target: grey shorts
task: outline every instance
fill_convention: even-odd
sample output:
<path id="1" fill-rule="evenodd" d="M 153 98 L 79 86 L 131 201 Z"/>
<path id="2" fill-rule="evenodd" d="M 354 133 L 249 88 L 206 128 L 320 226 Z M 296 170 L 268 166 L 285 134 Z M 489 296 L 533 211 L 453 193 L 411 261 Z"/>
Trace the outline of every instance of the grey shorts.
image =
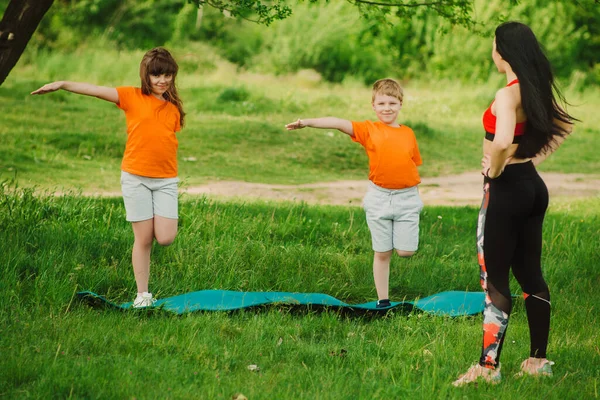
<path id="1" fill-rule="evenodd" d="M 136 175 L 121 171 L 121 183 L 127 221 L 136 222 L 151 219 L 156 215 L 167 218 L 174 219 L 178 219 L 178 186 L 179 178 L 151 178 Z"/>
<path id="2" fill-rule="evenodd" d="M 403 189 L 393 190 L 380 187 L 370 182 L 368 191 L 363 200 L 363 206 L 366 213 L 366 220 L 371 233 L 373 250 L 377 252 L 386 252 L 394 249 L 406 251 L 416 251 L 419 243 L 419 223 L 420 213 L 423 207 L 423 203 L 419 195 L 418 186 Z"/>

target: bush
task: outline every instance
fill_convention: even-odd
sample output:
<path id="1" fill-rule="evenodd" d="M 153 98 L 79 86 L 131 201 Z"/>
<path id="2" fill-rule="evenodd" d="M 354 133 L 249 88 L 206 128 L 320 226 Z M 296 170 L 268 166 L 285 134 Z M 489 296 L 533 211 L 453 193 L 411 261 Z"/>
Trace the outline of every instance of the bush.
<path id="1" fill-rule="evenodd" d="M 248 100 L 250 96 L 249 92 L 246 88 L 242 87 L 231 87 L 223 90 L 219 95 L 217 99 L 220 102 L 240 102 Z"/>
<path id="2" fill-rule="evenodd" d="M 477 20 L 482 22 L 475 33 L 459 26 L 454 27 L 426 7 L 419 9 L 411 19 L 390 16 L 387 22 L 360 16 L 357 7 L 347 2 L 302 2 L 293 4 L 293 16 L 266 26 L 230 17 L 209 5 L 199 9 L 183 0 L 145 0 L 124 2 L 117 0 L 57 0 L 40 25 L 28 48 L 71 50 L 89 44 L 107 48 L 148 48 L 169 43 L 179 46 L 186 41 L 201 41 L 217 49 L 221 56 L 241 67 L 268 73 L 287 74 L 306 69 L 316 70 L 326 81 L 339 82 L 351 76 L 368 83 L 385 76 L 427 80 L 451 79 L 483 81 L 496 74 L 490 56 L 493 31 L 500 19 L 518 20 L 530 25 L 546 49 L 558 76 L 563 78 L 570 77 L 575 69 L 585 75 L 585 85 L 598 83 L 597 65 L 600 48 L 600 9 L 585 2 L 567 2 L 549 1 L 523 2 L 508 8 L 504 0 L 475 0 L 474 13 Z M 30 55 L 38 49 L 28 50 Z"/>
<path id="3" fill-rule="evenodd" d="M 108 40 L 119 48 L 151 48 L 165 43 L 171 39 L 175 31 L 176 15 L 184 9 L 185 0 L 142 0 L 125 2 L 118 0 L 81 0 L 77 1 L 61 0 L 55 2 L 37 29 L 33 42 L 39 47 L 66 50 L 72 50 L 82 45 L 88 38 Z"/>

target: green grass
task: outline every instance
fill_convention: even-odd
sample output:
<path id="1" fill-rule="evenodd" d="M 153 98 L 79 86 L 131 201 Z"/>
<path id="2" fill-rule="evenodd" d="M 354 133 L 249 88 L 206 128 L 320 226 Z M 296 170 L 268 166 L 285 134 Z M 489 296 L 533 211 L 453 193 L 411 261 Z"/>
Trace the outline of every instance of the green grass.
<path id="1" fill-rule="evenodd" d="M 187 114 L 187 125 L 179 136 L 180 146 L 179 156 L 180 176 L 186 185 L 197 185 L 212 180 L 236 180 L 267 183 L 305 183 L 352 179 L 367 179 L 368 163 L 364 150 L 341 132 L 311 129 L 289 132 L 284 129 L 284 124 L 300 118 L 330 115 L 359 120 L 375 118 L 370 103 L 370 89 L 358 83 L 346 82 L 343 86 L 319 83 L 318 78 L 309 73 L 277 77 L 241 72 L 214 56 L 214 50 L 192 43 L 189 48 L 173 50 L 183 66 L 178 81 Z M 17 177 L 21 185 L 49 188 L 115 191 L 119 189 L 119 168 L 125 142 L 124 114 L 112 104 L 63 92 L 31 97 L 28 93 L 50 80 L 63 79 L 86 81 L 109 86 L 138 85 L 137 68 L 142 52 L 95 51 L 83 49 L 73 54 L 41 54 L 34 58 L 38 64 L 19 64 L 0 88 L 0 107 L 11 112 L 0 114 L 0 178 Z M 476 170 L 480 162 L 482 134 L 481 115 L 502 83 L 500 74 L 497 81 L 481 86 L 465 86 L 452 82 L 406 82 L 406 100 L 400 119 L 415 130 L 424 161 L 421 171 L 422 176 L 445 175 Z M 586 92 L 567 93 L 574 115 L 582 120 L 575 132 L 560 151 L 543 164 L 542 170 L 600 174 L 600 163 L 595 150 L 599 144 L 600 117 L 596 111 L 600 102 L 597 90 L 591 88 Z"/>
<path id="2" fill-rule="evenodd" d="M 115 301 L 130 301 L 135 289 L 130 263 L 132 234 L 119 199 L 97 199 L 75 196 L 49 197 L 5 183 L 0 194 L 0 252 L 3 256 L 0 301 L 0 394 L 9 398 L 116 398 L 229 398 L 239 392 L 252 399 L 293 398 L 303 399 L 378 398 L 598 398 L 599 360 L 598 299 L 600 245 L 597 239 L 600 210 L 598 201 L 567 210 L 558 205 L 548 214 L 544 234 L 544 269 L 553 295 L 553 316 L 549 355 L 555 362 L 556 377 L 542 380 L 512 378 L 528 351 L 528 331 L 521 298 L 516 300 L 503 356 L 504 381 L 497 387 L 455 389 L 449 384 L 477 358 L 481 339 L 481 318 L 439 318 L 423 314 L 395 312 L 379 318 L 353 317 L 331 311 L 295 310 L 283 306 L 231 313 L 198 313 L 180 316 L 163 313 L 97 311 L 73 299 L 77 290 L 93 290 Z M 326 293 L 351 303 L 374 300 L 369 235 L 361 208 L 261 202 L 215 202 L 203 197 L 182 200 L 180 230 L 177 240 L 170 248 L 154 247 L 151 288 L 160 298 L 202 289 L 298 291 Z M 411 260 L 393 259 L 390 291 L 394 300 L 413 299 L 446 290 L 480 290 L 474 236 L 477 210 L 471 207 L 427 207 L 423 212 L 419 253 Z M 258 373 L 246 369 L 251 363 L 261 367 Z M 512 281 L 513 293 L 521 292 Z"/>
<path id="3" fill-rule="evenodd" d="M 123 113 L 109 103 L 61 92 L 36 98 L 27 94 L 48 80 L 65 78 L 107 85 L 134 85 L 141 52 L 90 51 L 85 49 L 72 54 L 37 55 L 37 64 L 19 64 L 0 90 L 0 135 L 0 395 L 7 398 L 227 399 L 240 392 L 251 399 L 492 398 L 599 398 L 600 371 L 598 291 L 600 200 L 552 202 L 544 232 L 544 267 L 554 303 L 549 357 L 556 362 L 555 377 L 543 380 L 511 378 L 528 352 L 528 329 L 521 299 L 516 300 L 503 356 L 504 381 L 498 386 L 456 389 L 449 384 L 477 358 L 481 339 L 481 318 L 434 318 L 424 314 L 395 312 L 381 318 L 353 317 L 333 312 L 276 307 L 233 313 L 200 313 L 178 316 L 157 312 L 126 313 L 94 310 L 74 300 L 77 290 L 93 290 L 116 302 L 131 301 L 135 287 L 130 260 L 133 236 L 119 198 L 80 197 L 79 190 L 117 190 L 125 134 Z M 315 130 L 286 132 L 282 125 L 299 117 L 334 115 L 354 119 L 372 118 L 369 88 L 350 82 L 334 86 L 321 83 L 309 72 L 277 78 L 241 72 L 216 57 L 209 48 L 194 46 L 174 52 L 183 65 L 179 82 L 189 121 L 180 138 L 180 175 L 187 186 L 218 179 L 273 183 L 303 183 L 344 179 L 366 179 L 367 161 L 364 151 L 341 133 Z M 150 289 L 160 298 L 203 289 L 322 292 L 353 304 L 376 299 L 371 269 L 372 253 L 363 211 L 357 207 L 311 206 L 302 203 L 218 202 L 205 197 L 182 197 L 179 235 L 169 248 L 154 247 Z M 466 87 L 451 83 L 407 82 L 403 121 L 415 129 L 425 162 L 421 171 L 424 177 L 476 170 L 480 160 L 481 114 L 502 82 L 483 87 Z M 420 251 L 410 260 L 394 258 L 390 285 L 393 300 L 410 300 L 446 290 L 480 291 L 475 246 L 476 208 L 425 207 L 422 215 Z M 543 165 L 546 171 L 598 173 L 598 93 L 567 93 L 583 122 L 562 149 Z M 67 191 L 62 197 L 46 196 L 58 188 Z M 260 372 L 248 371 L 249 364 L 258 364 Z"/>

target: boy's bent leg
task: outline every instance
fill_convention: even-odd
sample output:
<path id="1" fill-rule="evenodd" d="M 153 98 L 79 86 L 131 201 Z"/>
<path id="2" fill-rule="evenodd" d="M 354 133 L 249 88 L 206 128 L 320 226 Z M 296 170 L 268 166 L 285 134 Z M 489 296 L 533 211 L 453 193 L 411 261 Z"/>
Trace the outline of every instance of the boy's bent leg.
<path id="1" fill-rule="evenodd" d="M 132 253 L 132 262 L 138 293 L 148 292 L 148 288 L 151 250 L 154 237 L 154 222 L 152 218 L 144 221 L 132 222 L 132 226 L 135 238 Z"/>
<path id="2" fill-rule="evenodd" d="M 415 251 L 408 251 L 396 249 L 396 254 L 401 257 L 410 257 L 414 255 L 415 253 Z"/>
<path id="3" fill-rule="evenodd" d="M 163 246 L 167 246 L 171 244 L 174 240 L 176 236 L 178 228 L 178 220 L 155 215 L 154 220 L 154 236 L 159 244 Z"/>
<path id="4" fill-rule="evenodd" d="M 423 204 L 416 186 L 402 191 L 394 195 L 393 204 L 394 219 L 393 226 L 393 246 L 396 250 L 397 254 L 402 257 L 412 257 L 418 248 L 419 242 L 419 231 L 420 213 L 423 208 Z"/>
<path id="5" fill-rule="evenodd" d="M 392 254 L 392 250 L 385 252 L 374 252 L 373 271 L 374 278 L 377 294 L 379 300 L 389 299 L 389 284 L 390 262 Z"/>

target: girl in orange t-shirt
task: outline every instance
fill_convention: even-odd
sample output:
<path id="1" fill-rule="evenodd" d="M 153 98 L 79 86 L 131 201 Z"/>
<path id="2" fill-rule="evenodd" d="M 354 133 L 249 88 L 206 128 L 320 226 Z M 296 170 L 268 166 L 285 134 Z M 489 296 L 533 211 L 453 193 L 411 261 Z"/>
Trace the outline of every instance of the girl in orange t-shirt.
<path id="1" fill-rule="evenodd" d="M 177 153 L 178 143 L 176 135 L 183 125 L 185 116 L 175 83 L 178 66 L 171 54 L 164 48 L 159 47 L 146 52 L 140 64 L 141 88 L 129 87 L 121 87 L 113 88 L 77 82 L 59 81 L 47 84 L 30 94 L 45 94 L 61 89 L 78 94 L 93 96 L 114 103 L 125 112 L 127 127 L 127 142 L 122 164 L 121 182 L 127 218 L 132 224 L 135 239 L 132 252 L 132 263 L 137 286 L 137 295 L 132 305 L 136 308 L 152 306 L 155 300 L 148 290 L 151 248 L 155 238 L 160 245 L 167 246 L 173 242 L 177 233 L 178 210 L 177 175 Z"/>

